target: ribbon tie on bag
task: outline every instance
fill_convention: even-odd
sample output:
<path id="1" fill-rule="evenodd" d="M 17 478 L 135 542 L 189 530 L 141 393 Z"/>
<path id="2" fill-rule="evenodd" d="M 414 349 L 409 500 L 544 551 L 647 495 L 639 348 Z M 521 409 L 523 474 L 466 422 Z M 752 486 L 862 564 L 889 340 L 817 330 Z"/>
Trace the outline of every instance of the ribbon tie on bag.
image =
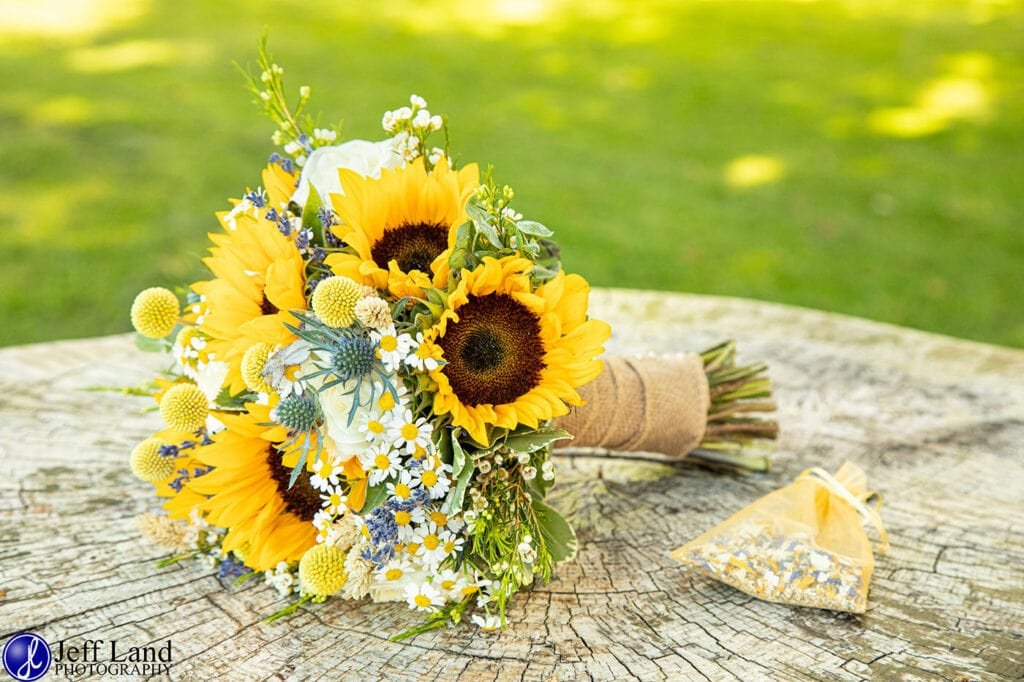
<path id="1" fill-rule="evenodd" d="M 881 554 L 886 554 L 889 548 L 888 536 L 878 511 L 883 500 L 879 493 L 865 491 L 860 497 L 856 496 L 841 482 L 837 478 L 821 468 L 815 467 L 804 470 L 794 481 L 810 480 L 822 486 L 832 494 L 847 502 L 858 514 L 874 528 L 878 535 L 879 541 L 875 550 Z M 853 465 L 845 464 L 836 475 L 841 476 Z M 863 479 L 863 474 L 857 467 L 856 471 Z M 873 506 L 869 506 L 869 502 L 873 502 Z"/>

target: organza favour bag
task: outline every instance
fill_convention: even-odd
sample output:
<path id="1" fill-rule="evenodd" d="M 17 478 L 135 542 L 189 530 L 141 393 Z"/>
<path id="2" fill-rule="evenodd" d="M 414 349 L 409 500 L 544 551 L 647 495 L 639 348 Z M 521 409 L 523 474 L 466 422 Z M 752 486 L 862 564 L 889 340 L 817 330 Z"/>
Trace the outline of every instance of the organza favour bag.
<path id="1" fill-rule="evenodd" d="M 878 552 L 883 555 L 888 547 L 886 533 L 877 512 L 880 497 L 867 491 L 865 473 L 857 466 L 848 462 L 843 464 L 834 477 L 821 469 L 807 469 L 790 485 L 766 495 L 710 530 L 672 553 L 673 557 L 683 563 L 697 568 L 712 577 L 760 599 L 782 603 L 858 613 L 866 611 L 867 596 L 874 565 L 873 547 L 864 525 L 865 520 L 878 532 Z"/>

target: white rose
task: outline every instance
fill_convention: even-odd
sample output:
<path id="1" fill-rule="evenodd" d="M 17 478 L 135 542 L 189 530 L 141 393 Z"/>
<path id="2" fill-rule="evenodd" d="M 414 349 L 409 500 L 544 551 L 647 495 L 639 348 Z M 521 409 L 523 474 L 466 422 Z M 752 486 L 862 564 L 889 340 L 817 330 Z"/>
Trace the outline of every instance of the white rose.
<path id="1" fill-rule="evenodd" d="M 403 161 L 402 156 L 396 151 L 393 140 L 374 142 L 363 140 L 350 140 L 339 145 L 319 147 L 310 154 L 304 165 L 298 186 L 291 199 L 303 208 L 309 195 L 309 188 L 311 184 L 317 189 L 324 204 L 329 205 L 331 193 L 344 195 L 337 172 L 341 169 L 349 169 L 366 177 L 379 178 L 382 169 L 399 167 Z"/>

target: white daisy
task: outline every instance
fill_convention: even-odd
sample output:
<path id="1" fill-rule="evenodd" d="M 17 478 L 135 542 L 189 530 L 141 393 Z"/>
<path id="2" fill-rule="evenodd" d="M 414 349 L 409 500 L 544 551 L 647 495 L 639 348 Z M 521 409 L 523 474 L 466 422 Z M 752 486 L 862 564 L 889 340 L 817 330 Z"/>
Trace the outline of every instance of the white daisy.
<path id="1" fill-rule="evenodd" d="M 439 591 L 427 583 L 417 585 L 410 585 L 406 587 L 405 594 L 406 600 L 410 607 L 417 610 L 431 612 L 437 607 L 443 605 L 444 601 Z"/>
<path id="2" fill-rule="evenodd" d="M 338 486 L 340 483 L 339 476 L 342 472 L 342 466 L 339 458 L 335 455 L 330 458 L 323 458 L 314 464 L 313 473 L 310 477 L 309 482 L 316 489 L 321 492 L 327 492 L 330 488 Z"/>
<path id="3" fill-rule="evenodd" d="M 385 446 L 370 449 L 367 453 L 369 461 L 364 464 L 364 467 L 369 469 L 369 485 L 376 485 L 393 476 L 397 475 L 400 465 L 400 459 L 398 453 Z"/>
<path id="4" fill-rule="evenodd" d="M 451 534 L 444 531 L 434 532 L 429 527 L 421 527 L 417 529 L 414 539 L 419 548 L 415 555 L 426 563 L 436 565 L 445 559 L 449 554 L 445 551 L 446 544 Z"/>
<path id="5" fill-rule="evenodd" d="M 405 360 L 413 340 L 409 334 L 398 334 L 393 325 L 385 330 L 371 332 L 371 336 L 378 346 L 377 355 L 387 372 L 397 372 Z"/>
<path id="6" fill-rule="evenodd" d="M 323 509 L 329 513 L 339 515 L 347 510 L 347 497 L 342 491 L 341 486 L 336 487 L 331 487 L 321 492 L 326 493 L 321 495 Z"/>
<path id="7" fill-rule="evenodd" d="M 457 573 L 451 569 L 444 569 L 435 576 L 433 584 L 437 586 L 447 600 L 452 600 L 460 598 L 462 590 L 468 583 L 464 575 Z"/>
<path id="8" fill-rule="evenodd" d="M 451 472 L 451 467 L 438 461 L 435 469 L 427 466 L 421 467 L 413 474 L 413 478 L 419 481 L 422 486 L 427 489 L 431 499 L 438 499 L 444 497 L 450 488 L 450 479 L 447 474 Z M 436 457 L 430 459 L 436 462 Z"/>
<path id="9" fill-rule="evenodd" d="M 463 549 L 465 541 L 461 536 L 452 533 L 441 531 L 441 535 L 444 538 L 442 548 L 446 557 L 454 553 L 461 553 Z"/>
<path id="10" fill-rule="evenodd" d="M 499 630 L 501 626 L 501 620 L 499 616 L 495 614 L 487 614 L 483 616 L 472 614 L 471 621 L 482 629 L 481 630 L 490 632 Z"/>
<path id="11" fill-rule="evenodd" d="M 375 574 L 375 580 L 378 582 L 396 582 L 401 580 L 405 577 L 413 570 L 413 566 L 408 560 L 401 558 L 391 560 L 382 566 Z"/>
<path id="12" fill-rule="evenodd" d="M 417 487 L 418 483 L 414 483 L 408 471 L 402 470 L 398 476 L 398 480 L 394 482 L 388 482 L 386 488 L 389 497 L 407 501 L 411 497 L 413 488 Z"/>
<path id="13" fill-rule="evenodd" d="M 427 422 L 425 417 L 414 419 L 411 411 L 407 408 L 400 412 L 395 412 L 393 417 L 389 422 L 388 438 L 395 447 L 400 449 L 404 448 L 408 454 L 413 454 L 419 448 L 427 449 L 430 444 L 433 425 Z"/>
<path id="14" fill-rule="evenodd" d="M 394 512 L 394 519 L 398 529 L 398 541 L 405 543 L 411 542 L 415 539 L 416 531 L 416 527 L 426 522 L 426 515 L 424 511 L 421 507 L 415 507 L 410 510 L 400 510 Z"/>
<path id="15" fill-rule="evenodd" d="M 410 349 L 405 361 L 407 365 L 412 367 L 420 371 L 434 371 L 439 365 L 438 361 L 429 355 L 429 350 L 428 346 L 423 345 L 424 339 L 423 333 L 421 332 L 416 335 L 415 340 L 411 341 Z"/>
<path id="16" fill-rule="evenodd" d="M 366 412 L 360 415 L 358 425 L 358 430 L 370 443 L 375 444 L 383 442 L 388 437 L 387 432 L 387 427 L 383 420 L 382 416 L 373 412 Z"/>

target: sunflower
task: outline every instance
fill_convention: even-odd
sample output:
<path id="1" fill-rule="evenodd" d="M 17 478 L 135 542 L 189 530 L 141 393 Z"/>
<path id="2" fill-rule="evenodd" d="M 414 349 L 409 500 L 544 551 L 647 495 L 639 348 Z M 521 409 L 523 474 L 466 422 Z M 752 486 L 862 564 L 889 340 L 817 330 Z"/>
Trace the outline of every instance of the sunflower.
<path id="1" fill-rule="evenodd" d="M 451 414 L 454 425 L 463 427 L 478 444 L 488 444 L 488 425 L 512 430 L 521 423 L 537 429 L 541 422 L 567 413 L 570 405 L 583 404 L 576 388 L 594 379 L 604 366 L 598 358 L 610 333 L 610 327 L 602 321 L 587 319 L 588 283 L 578 275 L 559 274 L 533 291 L 529 275 L 533 265 L 520 257 L 486 258 L 474 271 L 464 271 L 441 316 L 423 338 L 428 352 L 444 361 L 429 373 L 438 386 L 433 407 L 436 414 Z"/>
<path id="2" fill-rule="evenodd" d="M 278 208 L 287 205 L 296 188 L 299 178 L 298 174 L 286 170 L 276 163 L 270 163 L 262 172 L 262 179 L 271 207 Z"/>
<path id="3" fill-rule="evenodd" d="M 338 170 L 344 195 L 332 195 L 332 204 L 342 223 L 332 228 L 336 236 L 354 249 L 355 253 L 333 254 L 325 260 L 335 273 L 380 289 L 387 289 L 397 296 L 422 295 L 422 289 L 431 285 L 444 286 L 447 272 L 441 257 L 454 242 L 456 228 L 466 220 L 465 207 L 467 200 L 479 184 L 478 166 L 471 164 L 456 172 L 443 160 L 428 174 L 421 158 L 401 168 L 383 170 L 379 179 L 368 178 L 347 169 Z"/>
<path id="4" fill-rule="evenodd" d="M 292 239 L 282 234 L 273 222 L 245 212 L 233 217 L 234 228 L 228 223 L 227 212 L 219 216 L 226 233 L 209 235 L 215 246 L 210 249 L 211 255 L 203 260 L 216 279 L 192 284 L 192 290 L 204 297 L 203 314 L 197 328 L 210 339 L 206 349 L 215 359 L 229 364 L 227 383 L 234 394 L 246 388 L 240 370 L 243 354 L 254 344 L 261 341 L 275 345 L 285 345 L 295 339 L 283 324 L 297 325 L 297 320 L 288 311 L 306 309 L 304 266 L 303 260 Z"/>
<path id="5" fill-rule="evenodd" d="M 311 485 L 309 469 L 302 471 L 293 485 L 289 487 L 292 466 L 296 464 L 299 454 L 298 450 L 282 453 L 278 446 L 288 436 L 283 428 L 264 426 L 270 421 L 269 406 L 249 404 L 245 413 L 224 414 L 219 417 L 228 428 L 212 436 L 214 443 L 197 450 L 195 458 L 213 470 L 188 482 L 188 491 L 204 497 L 199 506 L 210 523 L 228 529 L 221 546 L 224 552 L 238 550 L 244 557 L 245 564 L 257 572 L 273 568 L 280 561 L 298 561 L 305 551 L 316 543 L 316 530 L 312 522 L 322 503 L 318 491 Z"/>

